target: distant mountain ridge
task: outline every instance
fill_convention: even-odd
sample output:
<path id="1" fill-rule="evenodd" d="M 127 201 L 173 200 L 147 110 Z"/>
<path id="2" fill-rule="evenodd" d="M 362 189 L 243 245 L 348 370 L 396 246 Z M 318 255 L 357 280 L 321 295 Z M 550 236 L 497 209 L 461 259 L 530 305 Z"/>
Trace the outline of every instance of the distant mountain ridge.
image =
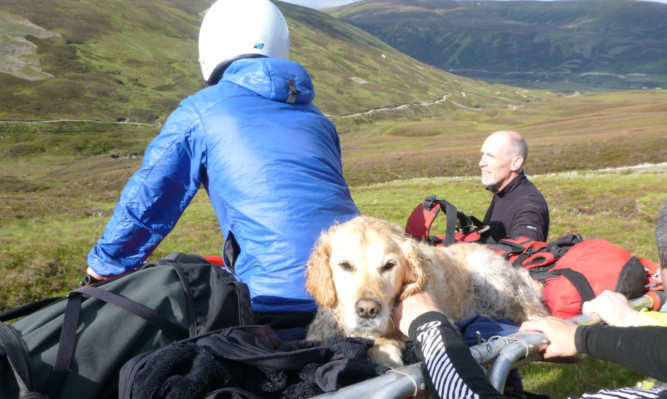
<path id="1" fill-rule="evenodd" d="M 530 1 L 470 1 L 460 2 L 448 0 L 367 0 L 328 11 L 333 15 L 370 33 L 397 49 L 423 62 L 457 74 L 479 79 L 510 84 L 520 83 L 524 86 L 540 86 L 537 81 L 557 83 L 566 82 L 581 86 L 620 89 L 653 88 L 667 85 L 667 4 L 626 0 Z"/>
<path id="2" fill-rule="evenodd" d="M 0 0 L 0 99 L 0 120 L 53 119 L 81 119 L 162 123 L 182 99 L 204 87 L 198 63 L 197 39 L 203 11 L 213 2 L 206 0 L 162 0 L 158 2 L 146 0 L 61 0 L 57 2 L 42 0 Z M 450 94 L 463 106 L 502 105 L 523 100 L 511 87 L 499 87 L 459 77 L 420 62 L 394 49 L 364 31 L 322 12 L 281 2 L 275 2 L 285 15 L 290 27 L 291 46 L 290 59 L 302 63 L 313 77 L 317 96 L 314 102 L 328 115 L 346 115 L 399 104 L 432 102 Z"/>

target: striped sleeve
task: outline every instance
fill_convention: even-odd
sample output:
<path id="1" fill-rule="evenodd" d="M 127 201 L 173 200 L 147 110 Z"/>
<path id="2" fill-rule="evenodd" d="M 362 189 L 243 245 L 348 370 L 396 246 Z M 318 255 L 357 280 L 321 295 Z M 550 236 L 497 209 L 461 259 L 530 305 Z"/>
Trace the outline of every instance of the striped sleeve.
<path id="1" fill-rule="evenodd" d="M 434 321 L 421 326 L 417 330 L 417 341 L 421 344 L 422 352 L 425 358 L 424 362 L 435 389 L 439 396 L 443 398 L 479 398 L 461 379 L 447 355 L 442 337 L 438 329 L 442 324 L 440 321 Z"/>
<path id="2" fill-rule="evenodd" d="M 665 392 L 662 388 L 652 388 L 648 390 L 644 390 L 627 387 L 613 390 L 601 390 L 596 393 L 585 394 L 580 398 L 585 399 L 656 399 L 660 398 L 662 393 Z"/>
<path id="3" fill-rule="evenodd" d="M 417 355 L 422 361 L 422 371 L 433 395 L 439 398 L 507 398 L 493 388 L 483 370 L 475 361 L 460 335 L 443 314 L 436 312 L 428 312 L 416 318 L 410 326 L 409 335 L 414 342 Z M 586 342 L 593 341 L 605 348 L 607 352 L 615 353 L 620 351 L 608 351 L 610 345 L 617 347 L 631 347 L 628 353 L 632 353 L 640 359 L 658 370 L 657 374 L 664 373 L 665 345 L 657 339 L 664 340 L 664 327 L 617 328 L 594 325 L 577 328 L 577 348 L 583 353 L 588 353 L 580 349 Z M 604 390 L 594 393 L 583 394 L 582 399 L 622 399 L 637 398 L 654 399 L 667 397 L 667 392 L 662 388 L 643 390 L 632 388 L 622 388 L 613 390 Z M 635 355 L 642 352 L 631 345 L 644 345 L 652 349 L 652 354 Z M 635 337 L 632 339 L 620 341 L 612 339 L 612 334 Z M 659 366 L 651 362 L 661 362 Z M 599 357 L 605 360 L 605 355 Z M 590 339 L 593 335 L 597 339 Z M 654 337 L 653 342 L 649 337 Z"/>
<path id="4" fill-rule="evenodd" d="M 504 397 L 492 387 L 481 367 L 476 363 L 459 334 L 442 314 L 435 312 L 429 312 L 417 318 L 411 327 L 410 336 L 416 343 L 417 354 L 423 361 L 422 369 L 426 379 L 430 386 L 432 392 L 440 398 L 499 398 Z"/>

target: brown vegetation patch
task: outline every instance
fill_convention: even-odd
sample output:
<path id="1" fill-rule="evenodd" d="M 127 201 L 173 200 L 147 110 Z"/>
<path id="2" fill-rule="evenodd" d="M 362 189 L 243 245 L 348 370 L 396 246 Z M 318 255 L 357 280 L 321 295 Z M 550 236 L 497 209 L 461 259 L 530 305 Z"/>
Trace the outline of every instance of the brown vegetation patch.
<path id="1" fill-rule="evenodd" d="M 36 184 L 30 181 L 23 179 L 11 176 L 0 176 L 0 192 L 5 193 L 32 193 L 45 188 L 45 186 L 41 184 Z"/>

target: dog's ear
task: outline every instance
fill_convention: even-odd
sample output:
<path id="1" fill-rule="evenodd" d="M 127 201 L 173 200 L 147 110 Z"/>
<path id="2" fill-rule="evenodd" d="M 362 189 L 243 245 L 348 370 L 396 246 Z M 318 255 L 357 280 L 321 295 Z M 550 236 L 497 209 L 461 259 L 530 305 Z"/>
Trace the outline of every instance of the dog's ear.
<path id="1" fill-rule="evenodd" d="M 402 250 L 407 261 L 407 267 L 404 271 L 403 276 L 403 284 L 399 299 L 402 300 L 416 293 L 423 291 L 426 283 L 426 277 L 424 273 L 423 262 L 424 262 L 415 243 L 411 239 L 407 239 L 400 244 Z"/>
<path id="2" fill-rule="evenodd" d="M 313 296 L 320 305 L 326 307 L 332 307 L 335 303 L 337 298 L 329 263 L 331 252 L 331 244 L 326 234 L 319 238 L 307 263 L 306 280 L 306 289 L 309 294 Z"/>

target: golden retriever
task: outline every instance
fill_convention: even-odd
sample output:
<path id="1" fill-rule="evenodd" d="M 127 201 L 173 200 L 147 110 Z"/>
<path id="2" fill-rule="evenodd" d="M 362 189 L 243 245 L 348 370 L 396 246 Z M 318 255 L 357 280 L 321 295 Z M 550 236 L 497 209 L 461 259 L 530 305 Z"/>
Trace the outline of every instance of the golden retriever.
<path id="1" fill-rule="evenodd" d="M 447 247 L 434 247 L 407 237 L 398 227 L 378 219 L 365 216 L 359 216 L 347 222 L 333 226 L 318 239 L 307 265 L 307 291 L 317 300 L 319 309 L 315 319 L 308 328 L 307 340 L 322 340 L 335 335 L 374 339 L 376 344 L 368 351 L 372 361 L 391 367 L 403 366 L 402 351 L 405 338 L 392 322 L 392 312 L 397 302 L 421 290 L 429 292 L 450 320 L 457 321 L 480 314 L 488 317 L 510 319 L 519 323 L 531 317 L 548 314 L 541 298 L 539 286 L 523 270 L 517 270 L 498 255 L 478 244 L 457 244 Z"/>

